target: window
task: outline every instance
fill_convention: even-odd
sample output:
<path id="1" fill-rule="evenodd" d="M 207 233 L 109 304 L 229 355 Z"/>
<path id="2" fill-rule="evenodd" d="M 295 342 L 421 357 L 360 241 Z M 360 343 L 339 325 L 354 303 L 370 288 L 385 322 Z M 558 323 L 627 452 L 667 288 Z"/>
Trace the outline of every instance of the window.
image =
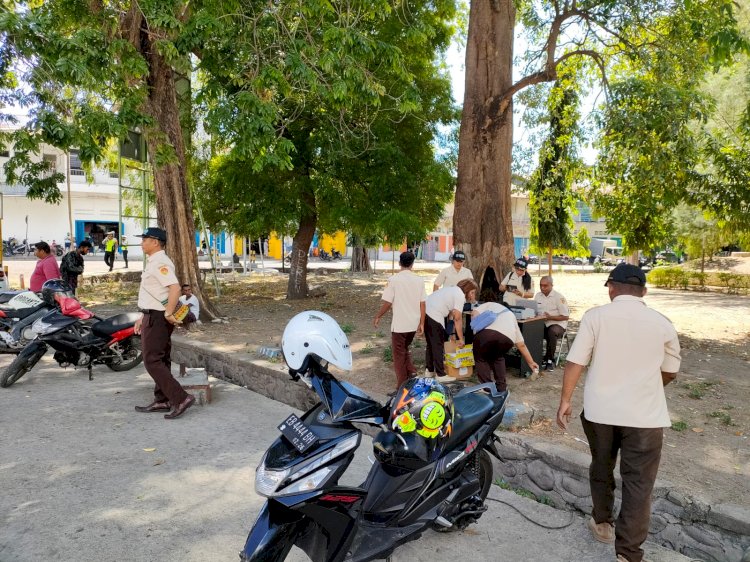
<path id="1" fill-rule="evenodd" d="M 57 159 L 56 155 L 52 154 L 43 154 L 43 163 L 47 165 L 47 170 L 44 174 L 45 177 L 49 177 L 53 174 L 57 172 Z"/>
<path id="2" fill-rule="evenodd" d="M 71 176 L 81 176 L 85 175 L 79 155 L 79 151 L 77 149 L 73 149 L 69 151 L 70 168 L 70 172 Z"/>

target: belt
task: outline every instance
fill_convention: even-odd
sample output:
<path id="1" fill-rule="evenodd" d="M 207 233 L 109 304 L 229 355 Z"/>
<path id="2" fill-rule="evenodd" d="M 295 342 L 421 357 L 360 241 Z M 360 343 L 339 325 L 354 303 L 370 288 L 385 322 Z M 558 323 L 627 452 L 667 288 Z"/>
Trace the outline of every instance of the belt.
<path id="1" fill-rule="evenodd" d="M 139 309 L 139 312 L 146 314 L 159 313 L 164 314 L 165 310 L 147 309 Z"/>

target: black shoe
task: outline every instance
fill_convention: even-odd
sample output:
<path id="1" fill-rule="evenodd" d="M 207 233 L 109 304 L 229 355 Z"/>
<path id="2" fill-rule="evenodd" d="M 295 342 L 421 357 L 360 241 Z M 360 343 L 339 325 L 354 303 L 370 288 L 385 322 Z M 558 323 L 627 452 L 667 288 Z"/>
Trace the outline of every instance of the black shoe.
<path id="1" fill-rule="evenodd" d="M 137 412 L 148 413 L 164 411 L 169 411 L 171 408 L 169 402 L 156 402 L 156 401 L 146 406 L 135 406 L 135 409 Z"/>
<path id="2" fill-rule="evenodd" d="M 549 359 L 546 363 L 546 371 L 554 371 L 555 367 L 554 362 L 550 360 Z"/>
<path id="3" fill-rule="evenodd" d="M 175 419 L 181 416 L 187 409 L 193 405 L 195 401 L 195 397 L 189 393 L 188 396 L 179 404 L 175 407 L 173 411 L 168 414 L 163 415 L 165 419 Z"/>

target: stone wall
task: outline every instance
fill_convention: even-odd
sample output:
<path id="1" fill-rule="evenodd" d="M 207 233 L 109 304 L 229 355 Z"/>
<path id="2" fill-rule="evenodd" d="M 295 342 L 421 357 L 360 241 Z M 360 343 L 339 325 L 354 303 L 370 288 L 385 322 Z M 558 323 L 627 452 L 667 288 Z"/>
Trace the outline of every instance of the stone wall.
<path id="1" fill-rule="evenodd" d="M 654 492 L 650 533 L 650 540 L 693 558 L 710 562 L 750 562 L 750 510 L 745 507 L 730 504 L 710 506 L 696 499 L 676 492 L 668 482 L 657 480 Z M 546 496 L 559 508 L 575 509 L 587 513 L 591 512 L 592 505 L 588 480 L 589 455 L 525 436 L 503 433 L 499 449 L 503 462 L 494 459 L 497 475 L 513 486 L 527 489 L 539 497 Z M 619 509 L 620 498 L 618 486 L 615 509 Z"/>

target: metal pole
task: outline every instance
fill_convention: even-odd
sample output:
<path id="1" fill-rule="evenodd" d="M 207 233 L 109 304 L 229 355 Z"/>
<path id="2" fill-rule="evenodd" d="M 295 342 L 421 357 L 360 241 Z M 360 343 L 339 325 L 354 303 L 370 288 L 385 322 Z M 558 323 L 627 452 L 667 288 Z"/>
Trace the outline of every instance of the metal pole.
<path id="1" fill-rule="evenodd" d="M 262 237 L 259 237 L 258 242 L 259 240 L 259 251 L 261 258 L 261 274 L 264 275 L 264 271 L 263 271 L 265 267 L 264 264 L 264 251 Z M 283 254 L 283 250 L 282 248 L 282 252 Z M 283 247 L 283 242 L 282 245 Z"/>
<path id="2" fill-rule="evenodd" d="M 196 206 L 200 222 L 206 244 L 207 250 L 209 251 L 210 257 L 213 273 L 213 278 L 216 295 L 218 297 L 220 297 L 220 288 L 218 282 L 212 249 L 211 248 L 208 243 L 208 238 L 207 231 L 203 217 L 201 208 L 197 203 Z"/>
<path id="3" fill-rule="evenodd" d="M 73 229 L 72 208 L 71 183 L 70 176 L 70 155 L 68 150 L 65 154 L 66 158 L 66 179 L 69 225 L 69 235 L 71 238 L 71 250 L 74 250 L 76 246 L 75 234 Z"/>

